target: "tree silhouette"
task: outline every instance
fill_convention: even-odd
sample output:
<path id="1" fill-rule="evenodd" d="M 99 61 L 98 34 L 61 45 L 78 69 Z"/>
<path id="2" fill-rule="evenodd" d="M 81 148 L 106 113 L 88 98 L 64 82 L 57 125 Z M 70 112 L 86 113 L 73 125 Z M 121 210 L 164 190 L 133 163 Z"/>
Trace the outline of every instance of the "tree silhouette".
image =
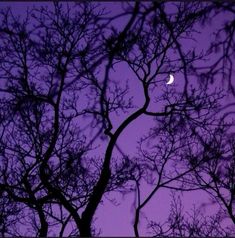
<path id="1" fill-rule="evenodd" d="M 202 84 L 193 84 L 190 79 L 192 72 L 201 77 L 200 68 L 196 65 L 205 55 L 185 46 L 185 40 L 191 41 L 195 36 L 196 25 L 201 22 L 205 24 L 213 11 L 230 11 L 229 4 L 192 2 L 172 3 L 154 2 L 144 3 L 125 3 L 120 13 L 109 15 L 101 5 L 90 3 L 58 4 L 48 7 L 43 6 L 28 10 L 25 16 L 18 17 L 9 9 L 2 10 L 0 16 L 0 78 L 0 179 L 1 233 L 3 237 L 8 235 L 19 236 L 25 235 L 45 237 L 51 234 L 62 237 L 66 234 L 87 237 L 100 234 L 93 222 L 97 209 L 104 199 L 104 195 L 114 191 L 135 193 L 136 205 L 134 217 L 134 228 L 135 236 L 139 236 L 139 224 L 141 217 L 141 211 L 148 202 L 153 199 L 160 188 L 187 191 L 198 189 L 212 192 L 234 221 L 233 203 L 234 199 L 234 177 L 233 144 L 232 140 L 224 147 L 230 135 L 224 133 L 214 125 L 214 120 L 223 121 L 224 117 L 216 114 L 221 108 L 220 101 L 224 99 L 222 90 L 210 90 Z M 146 131 L 134 140 L 138 143 L 138 155 L 127 154 L 120 144 L 122 136 L 129 128 L 143 118 L 152 121 L 153 127 L 146 126 Z M 206 223 L 200 232 L 191 232 L 191 223 L 182 219 L 180 225 L 188 227 L 182 233 L 180 228 L 174 233 L 157 231 L 156 235 L 201 235 L 205 236 L 218 235 L 223 236 L 225 232 L 219 232 L 215 227 L 209 232 L 210 227 L 220 225 L 221 219 L 216 216 L 215 221 Z M 165 80 L 171 72 L 181 79 L 181 83 L 174 88 L 165 86 Z M 176 217 L 168 222 L 171 228 L 176 225 L 179 211 L 172 208 L 171 215 Z M 151 186 L 151 192 L 142 199 L 141 193 L 144 182 Z M 219 187 L 228 189 L 230 200 L 223 196 Z M 198 230 L 203 224 L 197 222 L 202 218 L 196 217 L 193 221 Z M 222 163 L 227 169 L 219 174 L 217 169 Z M 203 175 L 209 171 L 212 179 L 206 180 Z M 232 23 L 229 30 L 223 29 L 225 34 L 233 29 Z M 122 78 L 122 70 L 129 76 Z M 176 205 L 180 205 L 180 200 L 174 200 Z M 210 49 L 214 48 L 216 43 L 212 42 Z M 216 135 L 221 136 L 218 144 Z"/>
<path id="2" fill-rule="evenodd" d="M 227 227 L 225 228 L 220 225 L 223 219 L 223 214 L 220 210 L 216 215 L 212 216 L 206 216 L 202 213 L 200 208 L 193 208 L 191 212 L 184 213 L 183 208 L 182 202 L 179 197 L 177 197 L 173 193 L 172 199 L 169 217 L 168 217 L 167 221 L 163 224 L 158 223 L 151 221 L 149 223 L 149 228 L 154 237 L 170 237 L 174 236 L 179 237 L 231 237 L 235 232 L 233 228 Z"/>
<path id="3" fill-rule="evenodd" d="M 217 128 L 208 132 L 208 136 L 206 139 L 201 138 L 201 149 L 199 153 L 195 154 L 191 151 L 186 155 L 189 157 L 195 157 L 195 156 L 203 158 L 206 162 L 193 171 L 193 176 L 189 181 L 190 184 L 198 186 L 209 193 L 213 200 L 219 203 L 223 209 L 235 224 L 234 213 L 235 196 L 234 185 L 234 141 L 230 126 L 225 124 L 226 125 L 221 125 Z"/>

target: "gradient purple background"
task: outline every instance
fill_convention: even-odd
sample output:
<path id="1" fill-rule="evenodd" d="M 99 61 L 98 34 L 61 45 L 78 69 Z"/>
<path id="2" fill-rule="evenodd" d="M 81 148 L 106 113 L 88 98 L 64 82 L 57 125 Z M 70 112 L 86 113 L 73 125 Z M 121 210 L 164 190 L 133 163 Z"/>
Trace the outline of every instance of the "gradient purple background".
<path id="1" fill-rule="evenodd" d="M 105 198 L 104 203 L 100 205 L 96 214 L 95 226 L 102 230 L 101 236 L 134 236 L 132 224 L 133 224 L 134 200 L 134 194 L 126 195 L 123 197 L 120 193 L 114 192 L 109 195 L 109 199 Z M 150 235 L 145 231 L 146 223 L 145 214 L 150 221 L 152 219 L 157 221 L 164 222 L 168 215 L 171 199 L 169 190 L 161 189 L 143 210 L 142 215 L 142 219 L 140 223 L 140 227 L 141 235 Z M 136 139 L 148 129 L 146 126 L 147 124 L 150 128 L 153 121 L 145 117 L 141 117 L 125 130 L 119 139 L 118 144 L 126 154 L 135 155 L 136 151 Z M 190 41 L 186 41 L 184 47 L 189 48 L 195 46 L 199 50 L 206 49 L 212 37 L 212 33 L 223 21 L 224 16 L 222 16 L 213 19 L 211 25 L 203 29 L 198 27 L 198 30 L 202 32 L 197 34 L 197 42 Z M 113 77 L 118 77 L 121 79 L 128 79 L 133 93 L 135 103 L 141 105 L 143 98 L 142 92 L 140 90 L 140 86 L 126 66 L 119 67 L 115 70 L 119 70 L 119 73 L 114 74 Z M 183 205 L 186 211 L 192 209 L 194 204 L 198 207 L 203 203 L 208 203 L 209 196 L 204 192 L 200 192 L 188 192 L 183 194 Z M 46 5 L 51 7 L 53 3 L 23 2 L 0 2 L 0 8 L 10 6 L 15 13 L 24 17 L 27 7 Z M 99 2 L 99 4 L 103 6 L 113 14 L 119 13 L 122 3 L 120 2 Z M 204 206 L 205 213 L 212 214 L 216 213 L 219 207 L 212 205 Z M 181 75 L 175 75 L 175 83 L 168 87 L 182 87 Z M 121 28 L 127 19 L 120 19 L 114 23 L 115 25 Z M 143 195 L 149 191 L 150 187 L 147 185 L 142 185 L 142 191 Z M 117 201 L 118 205 L 114 206 L 109 200 L 111 198 Z M 165 82 L 159 82 L 159 88 L 165 87 Z M 115 118 L 115 123 L 118 125 L 122 118 Z M 234 100 L 229 95 L 226 99 L 228 101 Z M 193 76 L 190 80 L 196 80 Z"/>

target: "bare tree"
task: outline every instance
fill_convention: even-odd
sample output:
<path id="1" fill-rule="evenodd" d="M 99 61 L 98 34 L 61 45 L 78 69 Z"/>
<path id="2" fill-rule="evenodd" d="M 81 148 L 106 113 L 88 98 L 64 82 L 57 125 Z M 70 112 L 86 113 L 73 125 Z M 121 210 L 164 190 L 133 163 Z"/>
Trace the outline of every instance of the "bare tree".
<path id="1" fill-rule="evenodd" d="M 192 100 L 196 104 L 188 105 L 180 99 L 178 106 L 175 110 L 174 114 L 166 118 L 156 118 L 156 126 L 153 127 L 148 134 L 141 139 L 139 143 L 139 152 L 138 161 L 139 165 L 144 171 L 141 177 L 151 188 L 150 192 L 141 196 L 142 184 L 141 180 L 137 181 L 136 194 L 136 207 L 134 227 L 135 235 L 139 236 L 138 226 L 140 219 L 141 210 L 154 199 L 160 189 L 172 189 L 182 191 L 188 191 L 198 189 L 184 184 L 184 179 L 192 172 L 205 163 L 205 158 L 203 157 L 197 160 L 193 160 L 192 158 L 185 156 L 186 151 L 196 150 L 193 148 L 196 147 L 199 142 L 195 129 L 204 131 L 205 126 L 208 129 L 213 126 L 214 115 L 214 111 L 217 107 L 217 100 L 221 98 L 219 93 L 205 94 L 203 98 L 201 93 L 203 90 L 199 89 Z M 176 92 L 170 96 L 163 96 L 163 98 L 177 98 Z M 200 92 L 200 96 L 196 96 L 198 92 Z M 197 113 L 195 113 L 195 108 L 197 109 Z M 181 109 L 179 105 L 183 107 Z"/>
<path id="2" fill-rule="evenodd" d="M 224 210 L 231 219 L 233 223 L 235 223 L 234 214 L 235 195 L 234 184 L 235 175 L 234 170 L 234 141 L 233 134 L 231 131 L 231 126 L 227 125 L 223 123 L 223 124 L 213 130 L 207 132 L 207 138 L 203 138 L 200 136 L 200 144 L 201 149 L 196 154 L 195 151 L 190 151 L 186 152 L 187 157 L 194 158 L 203 158 L 206 162 L 201 166 L 194 170 L 191 179 L 189 176 L 188 181 L 192 186 L 199 186 L 203 190 L 209 193 L 213 200 L 213 202 L 218 202 L 223 210 Z"/>
<path id="3" fill-rule="evenodd" d="M 4 210 L 2 234 L 21 235 L 23 231 L 11 229 L 11 212 L 14 207 L 21 208 L 13 217 L 24 217 L 25 224 L 31 226 L 30 235 L 46 236 L 59 227 L 57 236 L 63 236 L 69 224 L 73 225 L 69 235 L 91 236 L 97 233 L 93 224 L 95 213 L 103 198 L 105 193 L 115 190 L 127 192 L 137 189 L 138 200 L 134 223 L 135 235 L 139 235 L 138 226 L 141 210 L 161 187 L 187 191 L 186 182 L 191 178 L 188 174 L 202 168 L 206 158 L 202 157 L 194 163 L 185 154 L 200 138 L 195 131 L 212 125 L 212 117 L 222 96 L 219 91 L 209 92 L 202 87 L 190 85 L 190 74 L 196 61 L 202 59 L 203 55 L 196 54 L 194 50 L 184 48 L 183 42 L 193 38 L 195 24 L 204 18 L 213 5 L 193 2 L 172 4 L 160 2 L 146 3 L 126 3 L 121 13 L 113 16 L 106 14 L 102 7 L 89 3 L 63 4 L 55 3 L 52 9 L 43 7 L 28 11 L 25 18 L 16 17 L 9 9 L 1 12 L 0 43 L 0 76 L 2 80 L 0 87 L 0 155 L 1 159 L 0 176 L 0 189 L 4 191 L 3 204 L 9 210 Z M 139 146 L 140 160 L 125 154 L 118 142 L 125 130 L 142 117 L 150 118 L 157 123 L 147 136 L 140 135 L 141 140 Z M 155 181 L 152 180 L 153 190 L 142 202 L 140 198 L 140 183 L 148 178 L 148 173 L 155 174 Z M 174 90 L 164 88 L 163 82 L 170 73 L 178 73 L 182 79 L 182 85 Z M 134 83 L 140 87 L 141 102 L 134 102 L 136 89 L 128 79 L 116 79 L 123 66 L 127 67 Z M 152 152 L 144 142 L 159 143 Z M 126 17 L 121 27 L 116 24 L 121 17 Z M 170 148 L 166 148 L 166 141 L 170 142 Z M 156 98 L 161 88 L 160 96 Z"/>
<path id="4" fill-rule="evenodd" d="M 211 42 L 209 42 L 209 46 L 206 54 L 204 58 L 204 65 L 194 66 L 194 74 L 197 74 L 202 84 L 208 87 L 214 83 L 218 82 L 220 80 L 229 92 L 234 96 L 235 94 L 233 81 L 234 73 L 234 67 L 233 63 L 235 40 L 235 29 L 234 25 L 235 19 L 234 20 L 235 7 L 233 2 L 214 2 L 208 6 L 204 14 L 204 17 L 201 22 L 204 27 L 211 25 L 211 19 L 216 18 L 223 20 L 220 25 L 217 26 L 212 34 L 213 37 Z"/>
<path id="5" fill-rule="evenodd" d="M 85 154 L 90 148 L 89 144 L 84 145 L 86 139 L 84 135 L 80 135 L 80 130 L 74 120 L 77 116 L 76 106 L 79 95 L 77 93 L 82 87 L 77 84 L 81 68 L 79 61 L 80 54 L 91 55 L 97 44 L 93 44 L 93 48 L 88 49 L 93 40 L 97 39 L 99 28 L 95 23 L 100 14 L 95 12 L 95 7 L 88 4 L 81 4 L 75 10 L 68 6 L 66 10 L 62 10 L 62 5 L 55 4 L 54 12 L 44 8 L 30 12 L 22 22 L 12 14 L 10 10 L 2 11 L 1 18 L 1 77 L 3 81 L 1 87 L 1 159 L 1 189 L 7 192 L 8 196 L 15 202 L 22 203 L 36 213 L 39 219 L 35 218 L 36 234 L 43 237 L 48 235 L 49 222 L 47 214 L 51 204 L 56 203 L 62 204 L 65 210 L 70 212 L 75 222 L 79 223 L 78 209 L 86 203 L 90 189 L 95 181 L 95 173 L 88 170 L 83 164 L 86 157 Z M 70 80 L 76 77 L 78 78 L 69 86 Z M 90 40 L 88 45 L 88 36 Z M 32 28 L 31 24 L 35 24 Z"/>
<path id="6" fill-rule="evenodd" d="M 152 221 L 149 222 L 148 226 L 152 235 L 155 237 L 230 237 L 234 235 L 235 230 L 229 226 L 225 228 L 220 225 L 223 220 L 223 212 L 219 211 L 216 215 L 204 215 L 200 208 L 194 208 L 189 212 L 184 212 L 183 206 L 179 196 L 177 197 L 173 193 L 172 199 L 169 217 L 168 217 L 167 221 L 163 224 Z"/>

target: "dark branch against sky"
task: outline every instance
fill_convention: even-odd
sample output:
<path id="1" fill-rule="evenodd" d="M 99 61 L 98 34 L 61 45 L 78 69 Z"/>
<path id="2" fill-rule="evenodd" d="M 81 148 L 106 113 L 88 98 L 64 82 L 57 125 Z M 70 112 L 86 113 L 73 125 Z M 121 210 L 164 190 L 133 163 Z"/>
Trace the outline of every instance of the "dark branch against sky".
<path id="1" fill-rule="evenodd" d="M 235 205 L 234 106 L 234 65 L 235 33 L 234 3 L 226 2 L 116 2 L 36 3 L 1 3 L 0 24 L 0 210 L 0 236 L 34 236 L 38 237 L 55 236 L 131 236 L 190 237 L 195 236 L 206 237 L 217 236 L 222 237 L 235 235 Z M 170 85 L 166 85 L 169 75 L 173 75 L 175 81 Z"/>

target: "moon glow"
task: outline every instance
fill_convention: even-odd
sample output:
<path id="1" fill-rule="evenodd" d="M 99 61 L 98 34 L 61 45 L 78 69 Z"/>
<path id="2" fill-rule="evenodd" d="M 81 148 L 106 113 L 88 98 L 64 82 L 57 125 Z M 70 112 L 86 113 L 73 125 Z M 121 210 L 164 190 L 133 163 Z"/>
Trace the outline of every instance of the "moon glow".
<path id="1" fill-rule="evenodd" d="M 165 84 L 169 85 L 173 83 L 174 81 L 174 77 L 171 73 L 169 76 L 169 79 L 167 83 Z"/>

